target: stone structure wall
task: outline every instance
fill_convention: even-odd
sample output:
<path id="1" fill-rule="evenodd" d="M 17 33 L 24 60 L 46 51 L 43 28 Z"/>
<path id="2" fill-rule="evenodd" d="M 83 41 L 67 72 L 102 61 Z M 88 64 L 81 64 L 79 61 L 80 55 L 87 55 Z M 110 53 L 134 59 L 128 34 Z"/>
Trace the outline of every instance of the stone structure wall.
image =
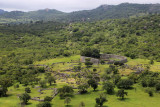
<path id="1" fill-rule="evenodd" d="M 118 55 L 110 54 L 101 54 L 100 59 L 89 57 L 81 56 L 80 59 L 81 62 L 84 63 L 86 58 L 90 58 L 90 61 L 94 64 L 99 64 L 100 62 L 100 60 L 108 61 L 107 64 L 112 64 L 116 62 L 125 63 L 128 61 L 126 57 Z M 116 60 L 113 59 L 118 59 Z"/>
<path id="2" fill-rule="evenodd" d="M 102 54 L 100 57 L 100 59 L 102 59 L 109 62 L 108 63 L 108 64 L 112 64 L 116 62 L 125 63 L 128 61 L 126 57 L 118 55 L 110 54 Z M 112 60 L 113 59 L 118 59 L 118 61 L 116 60 Z M 110 59 L 111 59 L 111 60 L 110 60 Z"/>
<path id="3" fill-rule="evenodd" d="M 95 58 L 82 56 L 81 55 L 80 60 L 82 63 L 85 63 L 85 59 L 90 58 L 90 61 L 94 64 L 99 64 L 100 62 L 100 60 Z"/>

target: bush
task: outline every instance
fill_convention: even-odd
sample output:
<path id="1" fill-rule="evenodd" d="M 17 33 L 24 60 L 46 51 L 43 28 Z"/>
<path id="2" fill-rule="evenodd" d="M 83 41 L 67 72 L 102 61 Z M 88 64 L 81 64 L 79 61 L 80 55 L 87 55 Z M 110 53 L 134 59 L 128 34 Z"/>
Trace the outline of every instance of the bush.
<path id="1" fill-rule="evenodd" d="M 73 88 L 70 86 L 63 86 L 63 87 L 59 89 L 59 93 L 61 93 L 59 95 L 61 99 L 64 99 L 65 97 L 69 97 L 73 96 L 73 92 L 74 92 Z"/>
<path id="2" fill-rule="evenodd" d="M 46 96 L 44 99 L 44 101 L 48 101 L 48 102 L 52 101 L 52 97 Z"/>
<path id="3" fill-rule="evenodd" d="M 89 86 L 87 83 L 83 83 L 78 86 L 78 87 L 80 94 L 88 93 L 87 92 L 87 88 L 88 90 Z"/>
<path id="4" fill-rule="evenodd" d="M 124 65 L 124 63 L 117 61 L 113 64 L 115 65 L 119 65 L 120 66 Z"/>
<path id="5" fill-rule="evenodd" d="M 103 89 L 106 90 L 107 94 L 113 94 L 114 92 L 114 84 L 110 82 L 106 82 L 104 83 L 103 84 Z"/>
<path id="6" fill-rule="evenodd" d="M 117 83 L 117 87 L 120 88 L 127 89 L 131 88 L 132 84 L 133 86 L 133 81 L 129 79 L 123 79 L 121 80 Z"/>
<path id="7" fill-rule="evenodd" d="M 86 47 L 82 49 L 81 52 L 81 56 L 84 56 L 96 58 L 100 58 L 100 50 L 96 49 L 97 48 Z"/>
<path id="8" fill-rule="evenodd" d="M 28 102 L 31 98 L 29 94 L 25 93 L 23 95 L 22 93 L 19 97 L 22 102 L 22 104 L 27 104 Z"/>
<path id="9" fill-rule="evenodd" d="M 148 92 L 148 93 L 151 98 L 153 96 L 153 92 L 151 91 Z"/>
<path id="10" fill-rule="evenodd" d="M 39 107 L 52 107 L 50 103 L 48 102 L 42 102 L 44 103 L 40 103 L 36 106 Z"/>
<path id="11" fill-rule="evenodd" d="M 117 95 L 116 93 L 117 97 L 121 97 L 119 98 L 124 99 L 124 96 L 128 94 L 129 93 L 125 92 L 123 89 L 119 90 L 118 89 Z"/>
<path id="12" fill-rule="evenodd" d="M 106 97 L 102 92 L 102 95 L 101 93 L 99 97 L 94 100 L 96 100 L 96 104 L 100 106 L 101 107 L 102 107 L 104 103 L 108 101 L 106 98 Z"/>
<path id="13" fill-rule="evenodd" d="M 160 82 L 159 82 L 155 85 L 156 91 L 160 91 Z"/>
<path id="14" fill-rule="evenodd" d="M 26 88 L 25 89 L 26 94 L 27 93 L 31 93 L 31 89 L 28 87 Z"/>

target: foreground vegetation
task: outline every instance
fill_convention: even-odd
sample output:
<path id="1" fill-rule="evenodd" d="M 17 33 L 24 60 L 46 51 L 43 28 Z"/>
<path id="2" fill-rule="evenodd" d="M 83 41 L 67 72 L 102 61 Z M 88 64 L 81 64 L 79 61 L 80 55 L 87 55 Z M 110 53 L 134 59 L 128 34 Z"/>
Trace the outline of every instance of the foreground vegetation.
<path id="1" fill-rule="evenodd" d="M 143 17 L 128 19 L 122 19 L 106 20 L 94 22 L 80 23 L 71 23 L 47 22 L 39 21 L 35 23 L 21 24 L 17 25 L 3 24 L 0 25 L 0 105 L 8 107 L 15 107 L 23 105 L 30 107 L 48 107 L 52 106 L 59 107 L 67 106 L 74 107 L 79 107 L 79 105 L 89 107 L 97 106 L 120 107 L 124 106 L 129 107 L 135 106 L 138 107 L 148 107 L 152 106 L 157 107 L 159 106 L 160 94 L 159 95 L 160 87 L 160 81 L 159 68 L 160 64 L 159 43 L 159 23 L 160 15 L 151 15 Z M 101 53 L 116 54 L 126 56 L 129 62 L 125 63 L 119 63 L 107 64 L 107 61 L 101 60 L 99 65 L 92 63 L 89 58 L 85 60 L 85 63 L 81 63 L 80 59 L 80 55 L 97 58 L 99 59 Z"/>

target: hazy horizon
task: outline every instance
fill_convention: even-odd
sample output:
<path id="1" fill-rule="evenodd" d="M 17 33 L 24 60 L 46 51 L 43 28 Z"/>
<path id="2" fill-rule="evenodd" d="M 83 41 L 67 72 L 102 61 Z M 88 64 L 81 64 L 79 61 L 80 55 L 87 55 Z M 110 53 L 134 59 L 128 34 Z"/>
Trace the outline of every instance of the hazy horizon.
<path id="1" fill-rule="evenodd" d="M 64 12 L 70 12 L 84 10 L 88 10 L 96 8 L 101 5 L 117 5 L 123 3 L 129 3 L 146 4 L 155 4 L 160 3 L 160 0 L 141 0 L 143 1 L 136 0 L 132 0 L 132 2 L 129 1 L 131 0 L 68 0 L 65 2 L 66 0 L 53 0 L 55 1 L 49 0 L 34 0 L 30 1 L 24 0 L 1 0 L 0 3 L 0 9 L 2 9 L 8 11 L 26 11 L 24 12 L 31 11 L 35 11 L 37 10 L 49 8 L 50 9 L 55 9 Z"/>

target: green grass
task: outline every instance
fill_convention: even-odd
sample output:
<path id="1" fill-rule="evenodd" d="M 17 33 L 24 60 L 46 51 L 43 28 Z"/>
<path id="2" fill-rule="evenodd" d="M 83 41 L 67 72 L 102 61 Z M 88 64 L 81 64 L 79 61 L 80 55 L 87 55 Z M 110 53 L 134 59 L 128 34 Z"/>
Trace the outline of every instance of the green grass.
<path id="1" fill-rule="evenodd" d="M 108 103 L 107 101 L 104 105 L 104 107 L 152 107 L 159 107 L 160 103 L 159 101 L 160 99 L 160 94 L 155 92 L 153 97 L 149 97 L 149 96 L 146 92 L 145 94 L 144 88 L 140 87 L 137 83 L 134 87 L 136 87 L 136 92 L 135 89 L 130 90 L 126 90 L 128 93 L 128 95 L 124 101 L 119 100 L 115 95 L 107 95 Z M 99 96 L 100 93 L 105 92 L 101 90 L 102 88 L 100 85 L 98 89 L 99 91 L 94 92 L 92 88 L 89 89 L 89 93 L 81 95 L 76 95 L 70 99 L 72 99 L 70 105 L 73 105 L 70 107 L 79 107 L 80 102 L 82 101 L 85 103 L 86 107 L 94 107 L 95 105 L 95 98 Z M 18 89 L 14 89 L 13 87 L 9 88 L 9 90 L 7 94 L 9 95 L 8 97 L 4 97 L 0 98 L 0 103 L 1 107 L 19 107 L 20 100 L 19 99 L 16 94 L 20 94 L 24 92 L 24 87 L 20 86 L 20 88 Z M 40 95 L 38 91 L 37 90 L 39 89 L 31 88 L 32 91 L 31 91 L 30 95 L 33 97 L 40 97 L 41 99 L 45 97 L 46 96 L 50 96 L 52 92 L 51 90 L 42 91 L 45 93 Z M 58 95 L 52 100 L 51 104 L 54 106 L 52 107 L 64 107 L 64 99 L 60 99 Z M 29 103 L 30 104 L 26 106 L 28 107 L 34 107 L 40 102 L 30 100 Z M 66 84 L 64 83 L 58 83 L 57 87 L 61 87 Z M 75 93 L 77 93 L 77 91 L 79 90 L 75 89 Z M 115 88 L 115 92 L 116 91 L 119 89 Z M 52 85 L 51 87 L 53 87 Z"/>
<path id="2" fill-rule="evenodd" d="M 127 98 L 123 101 L 119 100 L 120 99 L 115 96 L 117 95 L 107 95 L 108 102 L 104 103 L 104 107 L 152 107 L 150 106 L 155 107 L 159 107 L 160 103 L 159 102 L 160 98 L 160 94 L 154 94 L 154 97 L 149 97 L 147 93 L 145 93 L 143 89 L 137 85 L 136 86 L 136 92 L 134 89 L 130 90 L 125 90 L 128 92 L 128 96 L 125 97 Z M 80 102 L 83 101 L 85 103 L 86 107 L 94 107 L 96 103 L 95 102 L 95 98 L 99 96 L 99 94 L 103 92 L 104 91 L 95 91 L 97 92 L 92 91 L 92 89 L 91 88 L 89 94 L 79 95 L 77 95 L 73 97 L 71 103 L 69 104 L 73 106 L 71 107 L 79 107 Z M 52 102 L 54 106 L 59 107 L 64 107 L 64 100 L 61 100 L 58 95 Z M 101 89 L 100 87 L 99 90 Z M 116 90 L 117 92 L 117 89 Z"/>
<path id="3" fill-rule="evenodd" d="M 152 107 L 159 107 L 160 103 L 160 94 L 155 92 L 153 97 L 149 97 L 149 96 L 146 92 L 145 94 L 144 88 L 140 87 L 137 83 L 134 87 L 136 87 L 136 92 L 134 89 L 130 90 L 126 90 L 128 93 L 128 95 L 124 101 L 119 100 L 115 95 L 107 95 L 108 103 L 107 101 L 104 105 L 104 107 Z M 95 98 L 99 96 L 100 92 L 101 93 L 105 91 L 102 91 L 102 87 L 100 84 L 97 90 L 99 91 L 94 92 L 92 88 L 89 88 L 89 92 L 87 94 L 81 95 L 73 95 L 75 96 L 71 98 L 72 100 L 70 104 L 71 106 L 69 107 L 79 107 L 80 102 L 82 101 L 85 103 L 86 107 L 95 107 Z M 20 85 L 20 88 L 18 89 L 13 88 L 13 86 L 8 89 L 9 90 L 7 94 L 9 95 L 8 97 L 4 97 L 0 98 L 0 107 L 20 107 L 20 101 L 18 97 L 17 98 L 17 94 L 21 94 L 24 93 L 24 89 L 26 88 Z M 33 63 L 36 64 L 42 64 L 49 65 L 55 71 L 68 69 L 73 68 L 69 65 L 75 64 L 79 64 L 77 63 L 63 63 L 65 64 L 60 63 L 56 64 L 53 66 L 52 67 L 52 63 L 63 62 L 79 61 L 80 56 L 78 55 L 76 55 L 74 56 L 62 58 L 57 58 Z M 43 91 L 44 93 L 45 94 L 40 94 L 38 91 L 38 89 L 32 88 L 29 86 L 31 89 L 31 94 L 30 92 L 31 97 L 39 97 L 42 99 L 46 96 L 51 96 L 52 94 L 52 90 L 47 90 Z M 149 60 L 143 59 L 128 59 L 127 65 L 132 65 L 134 66 L 140 64 L 149 64 Z M 65 99 L 59 99 L 61 98 L 57 95 L 52 101 L 51 103 L 53 106 L 54 107 L 65 107 L 64 100 Z M 89 68 L 91 72 L 95 67 L 97 70 L 97 72 L 101 71 L 99 75 L 103 75 L 105 69 L 109 67 L 109 65 L 94 65 L 90 68 Z M 58 79 L 55 87 L 57 88 L 60 88 L 67 84 L 64 80 L 63 82 L 61 78 L 59 81 Z M 28 105 L 26 106 L 29 107 L 34 107 L 40 102 L 36 101 L 30 100 Z M 151 64 L 151 69 L 154 69 L 155 71 L 155 67 L 160 65 L 160 63 L 159 62 L 155 62 L 152 66 Z M 125 70 L 127 71 L 121 71 L 126 74 L 132 72 L 134 71 Z M 42 73 L 43 74 L 39 74 L 39 77 L 43 79 L 44 79 L 45 75 Z M 54 86 L 49 86 L 49 83 L 47 88 L 54 88 Z M 65 73 L 71 74 L 75 72 L 62 72 Z M 77 91 L 79 90 L 75 89 L 75 93 L 77 93 Z M 82 68 L 83 67 L 86 65 L 82 64 Z M 115 88 L 115 92 L 116 91 L 119 89 Z M 71 77 L 70 79 L 68 79 L 70 82 Z M 126 78 L 126 75 L 125 77 L 122 78 Z"/>
<path id="4" fill-rule="evenodd" d="M 46 60 L 36 62 L 33 64 L 42 64 L 51 65 L 52 63 L 65 62 L 78 61 L 79 61 L 80 57 L 80 55 L 77 55 L 68 57 L 57 58 Z"/>

